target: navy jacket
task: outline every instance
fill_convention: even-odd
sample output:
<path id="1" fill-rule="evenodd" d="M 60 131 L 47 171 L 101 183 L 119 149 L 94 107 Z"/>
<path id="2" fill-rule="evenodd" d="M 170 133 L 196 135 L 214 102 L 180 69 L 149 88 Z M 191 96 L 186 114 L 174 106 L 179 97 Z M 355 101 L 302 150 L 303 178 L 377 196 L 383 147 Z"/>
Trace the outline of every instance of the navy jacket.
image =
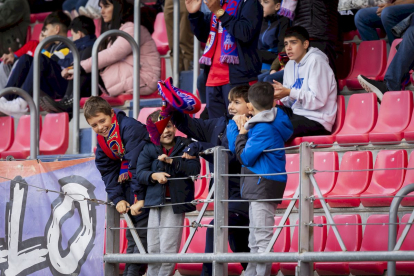
<path id="1" fill-rule="evenodd" d="M 237 12 L 237 16 L 232 16 L 225 12 L 220 18 L 222 25 L 236 40 L 239 59 L 239 64 L 229 64 L 230 84 L 241 84 L 256 80 L 261 68 L 261 59 L 257 48 L 263 16 L 263 9 L 259 0 L 241 0 L 240 6 Z M 209 35 L 211 23 L 211 13 L 206 14 L 199 11 L 189 16 L 192 31 L 199 41 L 206 43 Z M 207 76 L 211 66 L 205 66 L 204 74 Z"/>
<path id="2" fill-rule="evenodd" d="M 153 206 L 165 204 L 166 185 L 170 189 L 171 203 L 177 203 L 190 202 L 194 200 L 194 183 L 191 179 L 181 180 L 175 180 L 169 181 L 165 184 L 160 184 L 151 180 L 151 174 L 158 172 L 166 172 L 172 177 L 179 177 L 194 176 L 199 174 L 201 166 L 198 158 L 189 160 L 189 159 L 174 158 L 171 165 L 158 160 L 158 156 L 162 155 L 163 151 L 161 146 L 157 146 L 152 143 L 147 143 L 145 146 L 138 159 L 137 170 L 137 174 L 139 185 L 144 186 L 142 190 L 146 190 L 145 201 L 145 206 Z M 184 149 L 193 141 L 182 137 L 175 137 L 176 143 L 172 151 L 171 156 L 180 156 L 184 153 Z M 189 204 L 173 205 L 172 207 L 175 214 L 196 211 L 195 205 Z"/>
<path id="3" fill-rule="evenodd" d="M 134 194 L 137 195 L 142 194 L 139 190 L 138 180 L 136 174 L 136 167 L 139 156 L 145 144 L 150 140 L 145 126 L 136 120 L 127 116 L 123 111 L 116 111 L 117 118 L 121 135 L 122 142 L 125 148 L 125 152 L 124 159 L 129 161 L 129 170 L 132 175 L 132 180 L 122 184 L 118 183 L 119 171 L 120 171 L 121 161 L 110 159 L 104 152 L 98 144 L 97 145 L 95 163 L 102 176 L 109 199 L 116 205 L 120 200 L 125 200 L 131 204 L 134 204 Z M 138 197 L 138 201 L 145 198 Z"/>
<path id="4" fill-rule="evenodd" d="M 75 46 L 79 52 L 79 57 L 80 55 L 81 60 L 86 59 L 91 57 L 92 48 L 95 41 L 96 41 L 96 37 L 93 33 L 93 35 L 88 35 L 79 39 L 75 41 L 74 42 Z M 66 68 L 73 64 L 74 60 L 72 51 L 71 53 L 70 51 L 65 57 L 64 59 L 58 61 L 58 64 L 62 67 Z M 83 52 L 90 53 L 85 55 Z"/>
<path id="5" fill-rule="evenodd" d="M 226 132 L 226 127 L 230 117 L 222 117 L 206 120 L 192 118 L 188 115 L 177 111 L 173 113 L 172 121 L 176 127 L 190 138 L 194 139 L 198 141 L 191 144 L 189 146 L 185 151 L 192 156 L 197 156 L 199 152 L 218 146 L 222 146 L 228 149 L 228 142 Z M 229 177 L 229 199 L 241 199 L 240 190 L 240 177 Z M 245 202 L 231 202 L 228 204 L 229 212 L 236 213 L 248 217 L 248 211 L 249 205 Z M 240 174 L 241 169 L 241 165 L 238 161 L 235 154 L 228 152 L 229 170 L 229 174 Z M 214 173 L 213 155 L 202 155 L 209 163 L 209 170 Z M 210 185 L 214 182 L 211 179 Z"/>

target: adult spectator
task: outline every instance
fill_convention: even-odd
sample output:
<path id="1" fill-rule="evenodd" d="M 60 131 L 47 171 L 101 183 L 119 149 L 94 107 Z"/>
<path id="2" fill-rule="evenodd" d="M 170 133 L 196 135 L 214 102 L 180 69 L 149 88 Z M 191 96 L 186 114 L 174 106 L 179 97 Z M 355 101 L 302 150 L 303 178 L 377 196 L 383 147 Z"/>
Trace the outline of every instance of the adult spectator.
<path id="1" fill-rule="evenodd" d="M 13 51 L 15 51 L 22 47 L 25 43 L 27 34 L 28 27 L 30 23 L 30 8 L 28 2 L 25 0 L 0 0 L 0 56 L 6 53 L 9 53 L 9 47 Z"/>
<path id="2" fill-rule="evenodd" d="M 358 11 L 355 17 L 355 24 L 361 36 L 361 39 L 365 41 L 378 40 L 380 39 L 376 31 L 377 28 L 384 28 L 388 38 L 388 43 L 391 45 L 395 37 L 392 32 L 391 29 L 402 20 L 414 12 L 414 0 L 397 0 L 393 3 L 380 5 L 377 7 L 365 8 Z"/>
<path id="3" fill-rule="evenodd" d="M 414 16 L 411 16 L 410 20 L 411 20 L 410 24 L 403 35 L 403 40 L 398 46 L 398 50 L 392 61 L 389 66 L 385 75 L 383 82 L 368 79 L 368 78 L 362 75 L 358 75 L 358 80 L 364 89 L 368 92 L 374 92 L 377 96 L 379 101 L 381 101 L 384 93 L 388 91 L 401 91 L 404 82 L 409 80 L 409 71 L 414 68 Z"/>

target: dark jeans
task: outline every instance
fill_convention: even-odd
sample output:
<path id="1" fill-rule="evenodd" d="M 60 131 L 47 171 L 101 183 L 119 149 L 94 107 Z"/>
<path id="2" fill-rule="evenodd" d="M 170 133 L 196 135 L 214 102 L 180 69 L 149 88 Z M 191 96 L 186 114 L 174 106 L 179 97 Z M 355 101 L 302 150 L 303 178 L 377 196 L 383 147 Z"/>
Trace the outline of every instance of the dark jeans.
<path id="1" fill-rule="evenodd" d="M 202 103 L 206 103 L 206 82 L 207 80 L 205 74 L 201 71 L 199 76 L 197 79 L 197 87 L 200 97 L 200 99 Z"/>
<path id="2" fill-rule="evenodd" d="M 40 90 L 54 99 L 58 99 L 62 98 L 66 91 L 68 83 L 61 75 L 62 68 L 54 61 L 42 54 L 40 57 Z M 6 87 L 16 87 L 21 88 L 31 96 L 33 96 L 34 66 L 33 57 L 27 55 L 23 55 L 10 75 Z"/>
<path id="3" fill-rule="evenodd" d="M 228 107 L 229 103 L 228 96 L 229 93 L 232 88 L 241 85 L 248 85 L 248 82 L 243 84 L 228 84 L 221 86 L 212 87 L 208 86 L 206 87 L 207 101 L 207 106 L 209 117 L 210 119 L 217 118 L 224 116 L 228 113 Z"/>
<path id="4" fill-rule="evenodd" d="M 236 253 L 245 252 L 250 252 L 250 248 L 248 246 L 249 229 L 231 229 L 231 227 L 228 231 L 228 238 L 230 247 L 232 251 Z M 229 215 L 228 222 L 229 226 L 249 226 L 249 218 L 235 213 L 230 212 Z M 205 253 L 214 253 L 214 230 L 211 228 L 207 228 Z M 202 276 L 212 276 L 212 263 L 204 263 L 203 265 Z M 245 271 L 248 263 L 241 263 Z M 210 221 L 210 225 L 214 225 L 214 220 Z"/>
<path id="5" fill-rule="evenodd" d="M 272 74 L 270 74 L 270 71 L 263 73 L 258 76 L 258 81 L 262 82 L 266 82 L 273 83 L 273 80 L 275 80 L 283 84 L 283 82 L 284 70 L 280 70 Z"/>
<path id="6" fill-rule="evenodd" d="M 79 9 L 82 5 L 83 6 L 85 7 L 88 1 L 89 0 L 67 0 L 63 2 L 62 7 L 63 10 L 71 12 L 73 10 L 79 11 Z"/>
<path id="7" fill-rule="evenodd" d="M 147 264 L 135 264 L 129 263 L 131 264 L 126 264 L 125 269 L 123 275 L 126 276 L 140 276 L 144 275 L 147 269 Z M 127 253 L 139 253 L 138 247 L 137 247 L 130 231 L 131 230 L 127 230 L 126 233 L 126 237 L 128 241 L 127 249 Z M 141 230 L 136 230 L 144 247 L 147 251 L 147 230 L 145 229 L 139 229 Z M 134 223 L 135 228 L 136 227 L 147 227 L 148 223 L 148 216 L 146 216 Z"/>
<path id="8" fill-rule="evenodd" d="M 287 114 L 293 126 L 293 133 L 289 140 L 290 141 L 297 137 L 311 136 L 326 135 L 332 134 L 324 128 L 321 124 L 315 121 L 309 119 L 303 116 L 298 115 L 294 114 L 291 108 L 283 106 L 277 106 L 281 109 Z"/>
<path id="9" fill-rule="evenodd" d="M 400 91 L 403 80 L 409 77 L 409 71 L 414 68 L 414 16 L 411 22 L 411 26 L 405 31 L 402 42 L 399 45 L 398 51 L 394 57 L 387 70 L 386 74 L 384 78 L 386 82 L 387 86 L 390 91 Z"/>
<path id="10" fill-rule="evenodd" d="M 355 16 L 355 24 L 361 36 L 361 39 L 365 41 L 380 40 L 375 28 L 383 28 L 387 35 L 390 46 L 395 38 L 391 30 L 394 26 L 414 12 L 414 4 L 406 4 L 402 5 L 389 6 L 382 10 L 380 18 L 376 13 L 378 7 L 366 8 L 362 9 L 357 12 Z"/>

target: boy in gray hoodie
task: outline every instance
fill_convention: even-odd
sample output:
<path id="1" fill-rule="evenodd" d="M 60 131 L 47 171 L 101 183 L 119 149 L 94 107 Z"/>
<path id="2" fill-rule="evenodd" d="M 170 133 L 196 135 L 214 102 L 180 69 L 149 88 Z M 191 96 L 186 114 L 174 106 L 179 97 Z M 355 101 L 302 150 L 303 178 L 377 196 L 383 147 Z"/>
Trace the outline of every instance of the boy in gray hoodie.
<path id="1" fill-rule="evenodd" d="M 334 73 L 329 65 L 328 57 L 321 51 L 317 48 L 309 47 L 309 35 L 305 28 L 299 26 L 295 26 L 290 28 L 286 31 L 284 40 L 286 52 L 290 60 L 286 65 L 284 72 L 283 85 L 281 83 L 274 81 L 274 96 L 276 100 L 281 100 L 284 106 L 282 108 L 288 116 L 293 126 L 294 131 L 291 139 L 297 137 L 321 135 L 329 135 L 336 118 L 337 108 L 337 86 Z"/>

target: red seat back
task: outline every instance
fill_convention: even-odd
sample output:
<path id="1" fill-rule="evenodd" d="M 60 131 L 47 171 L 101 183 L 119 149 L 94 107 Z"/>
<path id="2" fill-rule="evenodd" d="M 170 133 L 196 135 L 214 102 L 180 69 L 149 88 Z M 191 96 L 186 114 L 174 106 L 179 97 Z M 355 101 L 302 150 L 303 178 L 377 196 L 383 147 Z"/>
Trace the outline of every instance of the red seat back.
<path id="1" fill-rule="evenodd" d="M 15 138 L 13 143 L 9 150 L 10 151 L 19 151 L 17 152 L 26 151 L 30 151 L 30 115 L 25 115 L 20 117 L 15 135 Z M 39 135 L 41 135 L 42 131 L 42 119 L 40 115 L 39 117 Z"/>
<path id="2" fill-rule="evenodd" d="M 203 198 L 204 200 L 207 196 L 208 192 L 208 187 L 209 179 L 205 178 L 201 178 L 203 179 L 197 179 L 194 184 L 195 188 L 194 193 L 194 198 L 197 199 Z M 200 176 L 202 176 L 206 175 L 207 169 L 206 163 L 205 159 L 201 158 L 200 157 L 201 168 L 200 172 Z"/>
<path id="3" fill-rule="evenodd" d="M 405 251 L 414 251 L 414 228 L 412 225 L 405 239 L 401 246 L 400 250 Z M 405 223 L 408 223 L 410 216 L 410 214 L 406 214 L 402 217 L 401 221 L 402 225 L 399 226 L 399 229 L 397 237 L 397 241 L 401 236 L 405 227 L 407 224 Z"/>
<path id="4" fill-rule="evenodd" d="M 333 217 L 334 221 L 337 226 L 338 231 L 348 251 L 359 251 L 361 246 L 362 238 L 362 225 L 354 225 L 361 223 L 361 218 L 359 214 L 355 214 L 353 215 L 337 215 Z M 332 227 L 330 227 L 326 243 L 325 252 L 342 251 L 342 250 L 335 235 Z M 346 224 L 348 223 L 351 225 L 340 225 L 342 224 Z"/>
<path id="5" fill-rule="evenodd" d="M 388 233 L 389 225 L 387 224 L 389 221 L 389 214 L 377 214 L 375 215 L 371 215 L 367 220 L 367 224 L 365 227 L 364 233 L 361 246 L 360 251 L 388 251 Z M 376 225 L 369 225 L 374 224 Z M 397 227 L 398 229 L 398 224 Z"/>
<path id="6" fill-rule="evenodd" d="M 342 128 L 344 123 L 345 115 L 345 100 L 344 96 L 340 95 L 337 98 L 337 112 L 336 119 L 332 127 L 332 135 L 336 135 Z"/>
<path id="7" fill-rule="evenodd" d="M 14 140 L 14 118 L 10 116 L 6 116 L 4 117 L 0 117 L 0 152 L 7 151 L 11 146 Z"/>
<path id="8" fill-rule="evenodd" d="M 39 150 L 40 154 L 46 154 L 52 155 L 59 154 L 64 154 L 68 148 L 69 142 L 69 118 L 67 113 L 50 113 L 45 116 L 43 126 L 43 131 L 40 137 L 39 146 Z"/>
<path id="9" fill-rule="evenodd" d="M 31 36 L 31 39 L 36 40 L 40 39 L 39 38 L 39 36 L 42 31 L 43 27 L 43 23 L 38 23 L 34 25 Z"/>
<path id="10" fill-rule="evenodd" d="M 319 252 L 324 251 L 327 240 L 327 232 L 326 217 L 324 216 L 315 216 L 313 222 L 316 224 L 326 224 L 321 227 L 314 227 L 314 231 L 313 235 L 314 239 L 314 252 Z M 292 238 L 291 246 L 289 250 L 289 252 L 298 252 L 298 249 L 299 231 L 297 226 L 295 226 Z M 298 225 L 300 220 L 296 220 L 296 225 Z"/>
<path id="11" fill-rule="evenodd" d="M 96 37 L 100 37 L 99 36 L 101 33 L 101 20 L 100 18 L 98 19 L 94 19 L 95 29 L 95 33 Z"/>
<path id="12" fill-rule="evenodd" d="M 155 42 L 160 55 L 166 55 L 169 50 L 168 40 L 167 33 L 164 16 L 164 12 L 163 14 L 162 12 L 157 14 L 154 25 L 154 31 L 152 35 L 152 37 Z"/>
<path id="13" fill-rule="evenodd" d="M 338 170 L 339 168 L 338 156 L 337 152 L 314 152 L 314 166 L 315 170 Z M 330 192 L 333 188 L 336 182 L 338 174 L 337 172 L 328 172 L 326 173 L 316 173 L 315 178 L 322 193 L 322 194 L 326 194 Z"/>
<path id="14" fill-rule="evenodd" d="M 407 170 L 405 175 L 404 182 L 401 188 L 403 187 L 414 183 L 414 154 L 411 154 L 408 163 L 407 168 L 411 168 L 411 170 Z M 402 206 L 414 206 L 414 197 L 407 197 L 403 199 L 401 203 Z M 409 194 L 410 196 L 414 196 L 414 192 L 413 192 Z"/>
<path id="15" fill-rule="evenodd" d="M 347 79 L 356 78 L 360 74 L 361 74 L 367 77 L 377 77 L 381 75 L 385 70 L 386 66 L 387 52 L 386 42 L 383 40 L 378 40 L 374 41 L 362 41 L 359 46 L 356 58 L 354 67 L 351 73 Z"/>
<path id="16" fill-rule="evenodd" d="M 386 68 L 387 70 L 394 57 L 397 51 L 396 47 L 402 40 L 402 38 L 398 39 L 395 39 L 392 44 L 389 52 L 387 62 Z M 385 76 L 386 70 L 385 70 L 380 77 L 379 80 L 383 80 Z"/>
<path id="17" fill-rule="evenodd" d="M 200 118 L 201 113 L 203 112 L 206 107 L 206 104 L 201 104 L 201 109 L 200 107 L 199 113 L 198 111 L 195 115 L 194 113 L 194 118 Z"/>
<path id="18" fill-rule="evenodd" d="M 339 80 L 344 79 L 346 79 L 351 72 L 354 66 L 357 53 L 357 47 L 355 43 L 344 43 L 343 46 L 343 50 L 342 52 L 335 61 L 337 70 L 336 75 Z"/>
<path id="19" fill-rule="evenodd" d="M 290 227 L 284 227 L 281 232 L 273 247 L 274 252 L 288 252 L 290 247 Z M 282 218 L 283 217 L 275 216 L 275 221 L 274 226 L 278 226 Z M 290 222 L 288 218 L 285 224 L 286 225 L 290 225 Z M 277 228 L 273 228 L 273 232 L 275 232 Z"/>
<path id="20" fill-rule="evenodd" d="M 299 184 L 299 173 L 297 174 L 288 174 L 287 177 L 287 181 L 286 186 L 283 197 L 286 198 L 292 198 Z M 299 171 L 299 154 L 286 154 L 286 171 L 288 172 Z M 285 200 L 280 204 L 278 205 L 279 207 L 286 208 L 290 202 L 289 200 Z"/>

